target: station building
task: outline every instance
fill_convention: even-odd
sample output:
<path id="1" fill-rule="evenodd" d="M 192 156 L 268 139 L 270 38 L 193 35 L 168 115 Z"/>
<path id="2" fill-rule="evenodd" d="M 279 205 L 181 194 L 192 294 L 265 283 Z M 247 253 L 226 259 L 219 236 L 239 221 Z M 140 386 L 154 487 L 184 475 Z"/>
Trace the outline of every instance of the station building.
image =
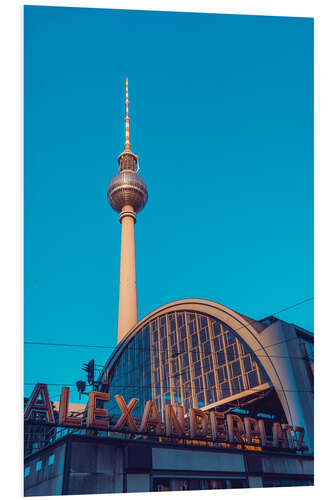
<path id="1" fill-rule="evenodd" d="M 83 427 L 60 428 L 39 450 L 34 450 L 25 457 L 25 496 L 173 490 L 308 485 L 313 484 L 313 334 L 295 325 L 284 322 L 273 316 L 259 320 L 255 320 L 215 302 L 201 299 L 187 299 L 175 301 L 160 307 L 138 322 L 135 265 L 134 226 L 137 213 L 144 208 L 148 198 L 148 190 L 143 180 L 137 173 L 137 156 L 131 151 L 129 139 L 128 85 L 126 80 L 126 115 L 125 150 L 118 156 L 119 172 L 111 181 L 108 190 L 108 201 L 118 213 L 121 225 L 121 244 L 118 337 L 118 344 L 105 365 L 98 381 L 98 392 L 107 395 L 104 402 L 97 400 L 96 409 L 104 406 L 111 427 L 105 430 L 88 429 L 89 406 L 82 414 Z M 118 403 L 119 395 L 130 408 L 134 423 L 147 417 L 147 402 L 152 402 L 160 433 L 146 426 L 115 431 L 111 426 L 122 418 L 123 411 Z M 170 408 L 184 418 L 183 434 L 165 435 Z M 205 418 L 209 422 L 212 415 L 226 417 L 230 424 L 220 422 L 220 430 L 225 439 L 216 439 L 212 423 L 203 430 Z M 203 417 L 198 419 L 199 438 L 194 439 L 191 429 L 193 409 Z M 247 419 L 248 427 L 238 426 L 236 417 Z"/>

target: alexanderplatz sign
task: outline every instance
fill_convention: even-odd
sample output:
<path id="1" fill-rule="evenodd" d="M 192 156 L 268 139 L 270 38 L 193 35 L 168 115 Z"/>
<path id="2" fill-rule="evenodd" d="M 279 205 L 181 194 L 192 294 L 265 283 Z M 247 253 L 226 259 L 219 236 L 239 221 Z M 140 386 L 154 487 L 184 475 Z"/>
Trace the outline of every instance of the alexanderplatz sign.
<path id="1" fill-rule="evenodd" d="M 107 410 L 100 407 L 102 402 L 110 401 L 110 397 L 108 393 L 93 391 L 89 392 L 89 399 L 85 417 L 68 415 L 69 397 L 69 387 L 62 388 L 59 410 L 59 419 L 56 424 L 48 393 L 47 386 L 43 384 L 37 384 L 25 410 L 24 419 L 29 423 L 32 411 L 44 412 L 47 423 L 58 426 L 82 428 L 136 435 L 164 436 L 172 438 L 207 440 L 232 444 L 246 443 L 250 445 L 288 449 L 301 451 L 307 449 L 303 444 L 304 431 L 302 427 L 276 422 L 272 423 L 271 434 L 268 438 L 264 419 L 257 419 L 247 416 L 241 417 L 235 414 L 216 411 L 205 412 L 196 408 L 190 408 L 187 419 L 185 419 L 183 406 L 166 405 L 164 424 L 160 419 L 155 402 L 150 400 L 146 402 L 142 418 L 139 422 L 136 417 L 132 416 L 132 412 L 140 399 L 134 398 L 127 404 L 121 395 L 113 396 L 122 414 L 115 423 L 111 425 Z M 36 402 L 42 392 L 42 403 Z"/>

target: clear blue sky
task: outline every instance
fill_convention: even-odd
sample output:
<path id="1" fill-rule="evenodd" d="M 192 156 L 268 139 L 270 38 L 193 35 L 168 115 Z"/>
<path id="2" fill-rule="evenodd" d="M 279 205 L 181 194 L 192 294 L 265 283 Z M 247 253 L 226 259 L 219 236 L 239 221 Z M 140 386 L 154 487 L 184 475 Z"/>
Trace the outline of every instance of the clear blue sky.
<path id="1" fill-rule="evenodd" d="M 257 320 L 313 296 L 313 19 L 44 7 L 24 7 L 24 320 L 26 341 L 111 345 L 116 344 L 119 274 L 120 228 L 117 214 L 109 207 L 106 196 L 109 181 L 118 171 L 117 155 L 124 149 L 125 76 L 129 78 L 129 89 L 132 150 L 139 155 L 140 173 L 148 185 L 149 198 L 135 225 L 139 319 L 169 301 L 191 297 L 211 299 Z M 34 346 L 25 347 L 25 383 L 72 384 L 84 376 L 81 365 L 93 358 L 102 366 L 112 350 Z M 281 319 L 313 330 L 313 302 L 309 302 L 279 315 Z M 58 401 L 61 387 L 49 386 L 51 398 Z M 25 395 L 29 396 L 33 387 L 25 385 Z M 73 387 L 70 400 L 78 400 Z"/>

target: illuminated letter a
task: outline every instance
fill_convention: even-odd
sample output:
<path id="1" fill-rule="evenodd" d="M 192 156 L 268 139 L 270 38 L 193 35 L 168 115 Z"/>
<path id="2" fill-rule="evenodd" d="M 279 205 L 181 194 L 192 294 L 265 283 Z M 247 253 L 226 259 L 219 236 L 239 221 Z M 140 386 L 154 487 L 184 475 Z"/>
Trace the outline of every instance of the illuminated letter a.
<path id="1" fill-rule="evenodd" d="M 24 414 L 24 419 L 28 420 L 32 412 L 35 411 L 41 412 L 46 414 L 48 423 L 55 423 L 53 411 L 49 398 L 48 390 L 46 384 L 37 383 L 35 387 L 26 407 Z M 38 403 L 38 396 L 41 395 L 42 401 Z"/>

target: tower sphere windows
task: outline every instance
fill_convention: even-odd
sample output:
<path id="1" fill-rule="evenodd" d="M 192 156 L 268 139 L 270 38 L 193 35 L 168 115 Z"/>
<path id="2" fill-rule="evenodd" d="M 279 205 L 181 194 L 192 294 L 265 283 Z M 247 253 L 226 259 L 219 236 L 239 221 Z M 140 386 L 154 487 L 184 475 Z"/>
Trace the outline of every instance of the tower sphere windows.
<path id="1" fill-rule="evenodd" d="M 131 205 L 136 213 L 143 209 L 146 203 L 148 196 L 146 185 L 142 178 L 138 176 L 134 171 L 126 170 L 119 173 L 114 177 L 112 179 L 109 185 L 107 194 L 109 202 L 113 209 L 120 213 L 125 205 Z"/>

